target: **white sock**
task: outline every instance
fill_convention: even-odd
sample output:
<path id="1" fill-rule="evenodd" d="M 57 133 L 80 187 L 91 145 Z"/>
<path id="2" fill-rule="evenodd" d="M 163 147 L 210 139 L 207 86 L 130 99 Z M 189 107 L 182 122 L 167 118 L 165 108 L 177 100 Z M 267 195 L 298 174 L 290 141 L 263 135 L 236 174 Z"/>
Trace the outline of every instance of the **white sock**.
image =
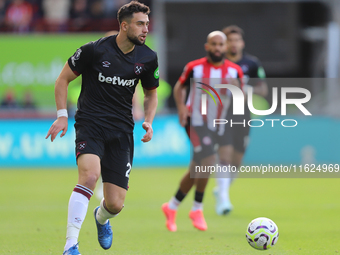
<path id="1" fill-rule="evenodd" d="M 199 210 L 203 210 L 203 203 L 201 202 L 194 201 L 193 206 L 191 210 L 194 211 Z"/>
<path id="2" fill-rule="evenodd" d="M 173 210 L 177 210 L 179 205 L 180 205 L 181 202 L 174 197 L 172 197 L 169 202 L 168 204 L 170 209 Z"/>
<path id="3" fill-rule="evenodd" d="M 223 202 L 228 201 L 230 200 L 229 196 L 229 192 L 231 181 L 231 173 L 227 172 L 216 172 L 216 181 L 218 189 L 218 194 L 219 200 Z M 228 168 L 228 166 L 223 164 L 221 164 L 221 167 L 226 166 L 224 167 Z M 230 168 L 230 165 L 229 166 Z"/>
<path id="4" fill-rule="evenodd" d="M 87 212 L 89 201 L 93 193 L 91 190 L 81 185 L 77 184 L 74 189 L 72 193 L 69 201 L 68 212 L 67 231 L 66 238 L 66 244 L 63 250 L 67 250 L 78 242 L 79 231 L 84 220 Z"/>
<path id="5" fill-rule="evenodd" d="M 230 200 L 229 195 L 230 182 L 230 178 L 218 178 L 216 179 L 218 188 L 218 194 L 220 201 L 228 201 Z"/>
<path id="6" fill-rule="evenodd" d="M 109 219 L 115 217 L 119 214 L 119 212 L 115 214 L 111 214 L 104 206 L 104 198 L 101 200 L 100 207 L 97 211 L 96 216 L 97 221 L 102 225 L 106 224 L 108 220 Z"/>
<path id="7" fill-rule="evenodd" d="M 103 184 L 101 176 L 100 178 L 97 183 L 98 183 L 94 192 L 95 195 L 98 200 L 101 201 L 104 196 L 103 191 Z"/>

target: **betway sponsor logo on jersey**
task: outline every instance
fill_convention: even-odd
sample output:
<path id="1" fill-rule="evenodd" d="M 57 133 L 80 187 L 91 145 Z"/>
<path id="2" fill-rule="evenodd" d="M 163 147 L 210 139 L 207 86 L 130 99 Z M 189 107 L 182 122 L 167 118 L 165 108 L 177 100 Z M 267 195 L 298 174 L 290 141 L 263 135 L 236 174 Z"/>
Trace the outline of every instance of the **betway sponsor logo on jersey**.
<path id="1" fill-rule="evenodd" d="M 123 86 L 127 86 L 131 87 L 135 85 L 135 82 L 136 78 L 132 79 L 123 79 L 120 77 L 116 76 L 110 77 L 105 77 L 100 71 L 98 78 L 98 79 L 100 82 L 104 82 L 115 85 Z"/>

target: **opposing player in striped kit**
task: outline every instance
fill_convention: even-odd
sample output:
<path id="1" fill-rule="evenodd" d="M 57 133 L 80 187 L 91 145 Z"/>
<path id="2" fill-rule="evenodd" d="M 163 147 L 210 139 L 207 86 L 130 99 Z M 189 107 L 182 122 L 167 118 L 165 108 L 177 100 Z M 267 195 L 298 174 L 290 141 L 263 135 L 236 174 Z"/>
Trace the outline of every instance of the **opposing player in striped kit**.
<path id="1" fill-rule="evenodd" d="M 203 215 L 203 199 L 204 193 L 209 177 L 209 172 L 195 172 L 195 167 L 200 166 L 204 167 L 216 165 L 217 155 L 215 145 L 219 144 L 219 150 L 223 151 L 224 145 L 230 143 L 225 138 L 224 133 L 218 133 L 219 129 L 213 125 L 213 119 L 222 116 L 227 110 L 229 105 L 227 101 L 223 105 L 214 106 L 213 98 L 208 97 L 208 104 L 207 115 L 202 115 L 201 108 L 201 95 L 205 93 L 203 89 L 208 90 L 213 90 L 226 99 L 231 98 L 226 89 L 215 90 L 213 83 L 217 84 L 222 83 L 231 83 L 236 81 L 235 85 L 241 86 L 237 79 L 244 77 L 241 68 L 237 65 L 225 59 L 226 45 L 226 35 L 220 31 L 214 31 L 209 34 L 205 43 L 206 57 L 189 62 L 185 67 L 183 72 L 176 84 L 174 88 L 174 95 L 178 111 L 181 126 L 185 127 L 193 147 L 193 156 L 188 170 L 180 182 L 180 185 L 174 197 L 171 198 L 169 202 L 162 205 L 162 209 L 166 219 L 166 225 L 169 231 L 177 231 L 176 218 L 177 208 L 193 186 L 195 186 L 195 192 L 194 203 L 189 215 L 195 228 L 203 231 L 207 229 L 207 225 Z M 186 101 L 186 91 L 189 86 L 190 93 Z"/>

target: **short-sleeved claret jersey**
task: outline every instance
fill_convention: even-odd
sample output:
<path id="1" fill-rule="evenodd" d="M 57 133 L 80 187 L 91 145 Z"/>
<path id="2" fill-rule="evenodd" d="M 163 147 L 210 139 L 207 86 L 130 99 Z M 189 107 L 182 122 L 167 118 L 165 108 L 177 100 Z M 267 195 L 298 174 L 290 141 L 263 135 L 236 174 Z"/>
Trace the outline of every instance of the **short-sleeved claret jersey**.
<path id="1" fill-rule="evenodd" d="M 118 47 L 116 41 L 116 35 L 108 37 L 105 37 L 93 42 L 89 42 L 78 49 L 73 56 L 68 59 L 68 63 L 70 67 L 76 75 L 82 75 L 82 86 L 80 95 L 78 100 L 77 111 L 75 117 L 76 122 L 90 122 L 110 129 L 123 130 L 121 131 L 133 133 L 134 123 L 132 115 L 132 99 L 136 86 L 140 79 L 143 88 L 150 90 L 157 88 L 159 85 L 159 80 L 157 54 L 145 45 L 136 45 L 133 51 L 125 54 Z"/>

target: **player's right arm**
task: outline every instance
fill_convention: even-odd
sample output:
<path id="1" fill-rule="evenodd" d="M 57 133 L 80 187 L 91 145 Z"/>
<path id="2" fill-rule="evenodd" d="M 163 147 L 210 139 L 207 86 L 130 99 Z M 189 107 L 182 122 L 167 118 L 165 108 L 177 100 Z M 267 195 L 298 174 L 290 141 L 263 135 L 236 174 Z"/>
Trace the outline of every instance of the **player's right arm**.
<path id="1" fill-rule="evenodd" d="M 189 111 L 185 103 L 187 88 L 190 84 L 190 78 L 192 78 L 193 74 L 192 65 L 192 61 L 185 66 L 183 71 L 179 79 L 175 85 L 174 88 L 173 93 L 175 102 L 177 107 L 181 127 L 185 127 L 187 123 L 187 119 L 189 115 Z"/>
<path id="2" fill-rule="evenodd" d="M 182 85 L 180 81 L 176 81 L 178 82 L 175 84 L 173 92 L 174 98 L 178 111 L 179 118 L 181 126 L 184 127 L 187 123 L 187 119 L 189 114 L 188 109 L 185 104 L 186 92 L 186 87 Z"/>
<path id="3" fill-rule="evenodd" d="M 78 77 L 71 69 L 68 63 L 66 63 L 63 68 L 60 74 L 55 83 L 55 98 L 57 110 L 66 109 L 67 109 L 67 91 L 69 83 Z M 66 134 L 68 127 L 68 118 L 65 116 L 60 116 L 62 117 L 58 117 L 56 121 L 54 121 L 47 134 L 46 139 L 50 136 L 51 136 L 52 143 L 60 131 L 63 131 L 60 137 L 62 137 Z"/>
<path id="4" fill-rule="evenodd" d="M 69 59 L 68 59 L 55 83 L 55 98 L 57 110 L 66 109 L 67 103 L 67 89 L 70 82 L 76 78 L 85 71 L 87 67 L 91 65 L 91 61 L 93 60 L 94 52 L 94 45 L 92 41 L 80 47 Z M 53 142 L 57 135 L 62 129 L 63 133 L 59 136 L 62 137 L 66 134 L 68 126 L 68 121 L 67 117 L 59 117 L 52 125 L 50 129 L 47 134 L 46 139 L 51 135 L 51 141 Z"/>

